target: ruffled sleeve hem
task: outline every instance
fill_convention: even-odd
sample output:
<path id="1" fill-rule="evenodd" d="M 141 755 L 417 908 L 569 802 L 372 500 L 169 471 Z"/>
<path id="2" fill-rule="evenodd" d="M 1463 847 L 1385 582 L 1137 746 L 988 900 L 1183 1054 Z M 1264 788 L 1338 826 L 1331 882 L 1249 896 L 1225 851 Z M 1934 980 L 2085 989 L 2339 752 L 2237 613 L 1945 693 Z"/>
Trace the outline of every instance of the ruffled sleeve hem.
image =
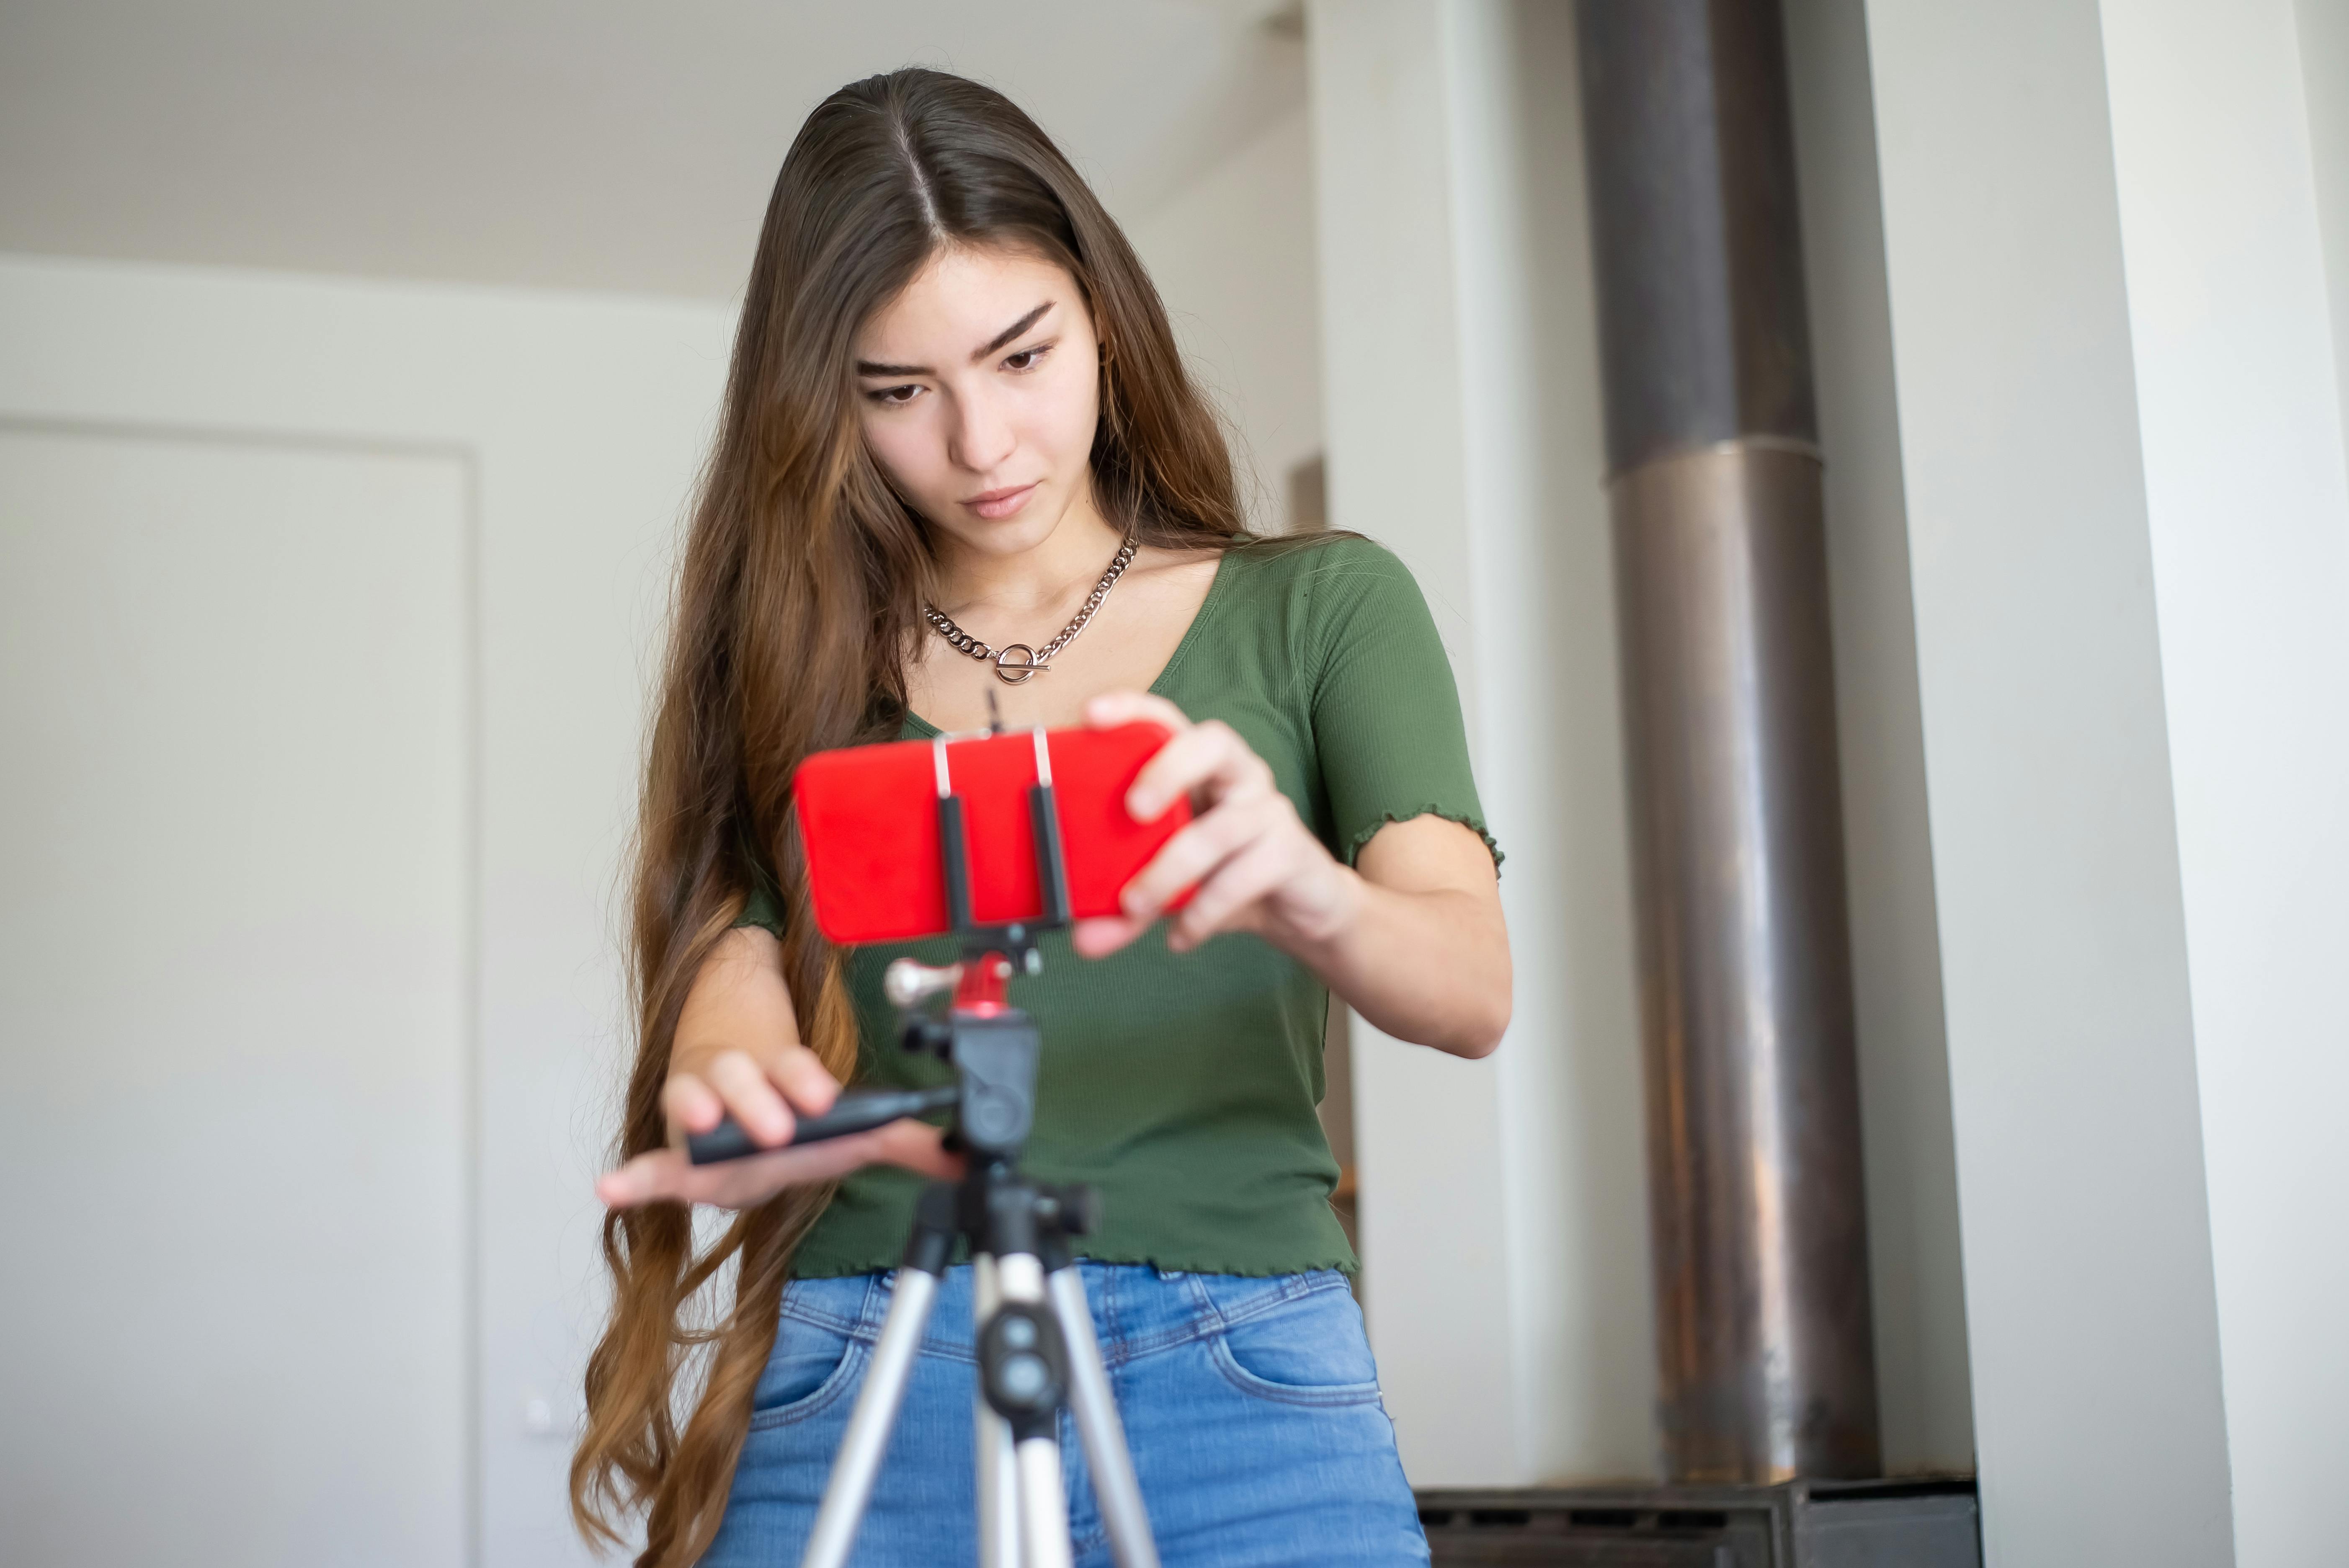
<path id="1" fill-rule="evenodd" d="M 1364 825 L 1341 848 L 1341 858 L 1348 867 L 1354 866 L 1361 851 L 1380 830 L 1391 824 L 1412 820 L 1423 815 L 1433 815 L 1469 828 L 1479 836 L 1494 859 L 1496 876 L 1505 859 L 1505 855 L 1481 818 L 1475 814 L 1448 809 L 1440 804 L 1431 803 L 1408 810 L 1384 812 L 1380 819 Z"/>

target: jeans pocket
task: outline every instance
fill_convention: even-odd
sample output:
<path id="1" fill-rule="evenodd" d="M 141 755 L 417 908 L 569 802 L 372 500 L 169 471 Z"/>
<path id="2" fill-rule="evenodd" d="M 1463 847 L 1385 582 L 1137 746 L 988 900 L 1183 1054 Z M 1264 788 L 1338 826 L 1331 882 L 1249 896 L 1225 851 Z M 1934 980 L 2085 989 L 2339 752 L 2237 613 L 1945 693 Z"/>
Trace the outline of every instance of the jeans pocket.
<path id="1" fill-rule="evenodd" d="M 829 1407 L 856 1378 L 864 1359 L 864 1348 L 851 1328 L 859 1320 L 865 1282 L 858 1278 L 854 1293 L 840 1288 L 844 1281 L 793 1282 L 788 1288 L 774 1347 L 754 1391 L 750 1426 L 754 1430 L 791 1424 Z"/>
<path id="2" fill-rule="evenodd" d="M 1359 1310 L 1340 1276 L 1330 1273 L 1299 1276 L 1284 1281 L 1204 1280 L 1207 1294 L 1226 1321 L 1209 1338 L 1210 1353 L 1226 1379 L 1245 1393 L 1284 1403 L 1318 1406 L 1371 1404 L 1381 1398 L 1376 1372 Z"/>

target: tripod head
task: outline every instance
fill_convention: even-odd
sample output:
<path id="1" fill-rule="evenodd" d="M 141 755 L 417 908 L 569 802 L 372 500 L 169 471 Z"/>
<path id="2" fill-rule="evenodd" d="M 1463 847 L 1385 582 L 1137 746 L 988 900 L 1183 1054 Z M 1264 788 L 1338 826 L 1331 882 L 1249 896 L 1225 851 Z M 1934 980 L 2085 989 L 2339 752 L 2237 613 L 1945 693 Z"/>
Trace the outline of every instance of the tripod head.
<path id="1" fill-rule="evenodd" d="M 911 995 L 912 1006 L 901 1002 L 900 1044 L 907 1051 L 934 1055 L 953 1066 L 957 1077 L 953 1138 L 965 1151 L 977 1157 L 1015 1160 L 1032 1127 L 1040 1037 L 1032 1019 L 1003 1000 L 1014 963 L 1005 953 L 989 949 L 947 969 L 933 970 L 904 959 L 892 965 L 885 984 L 893 1001 Z M 951 1006 L 944 1018 L 922 1010 L 926 989 L 933 994 L 948 982 L 955 988 Z"/>

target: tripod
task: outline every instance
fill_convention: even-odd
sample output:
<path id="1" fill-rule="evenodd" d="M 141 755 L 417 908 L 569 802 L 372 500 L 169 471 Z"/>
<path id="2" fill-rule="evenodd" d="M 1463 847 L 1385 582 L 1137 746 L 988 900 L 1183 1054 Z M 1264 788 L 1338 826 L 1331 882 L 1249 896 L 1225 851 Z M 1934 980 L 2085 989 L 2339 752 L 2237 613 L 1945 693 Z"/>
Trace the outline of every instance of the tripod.
<path id="1" fill-rule="evenodd" d="M 1036 930 L 1067 922 L 1069 903 L 1045 733 L 1034 732 L 1038 781 L 1029 791 L 1043 919 L 989 929 L 972 921 L 962 802 L 953 790 L 943 737 L 932 742 L 948 917 L 962 943 L 962 961 L 939 969 L 900 959 L 888 968 L 885 994 L 901 1013 L 904 1048 L 938 1055 L 956 1070 L 954 1085 L 931 1090 L 843 1092 L 828 1113 L 799 1122 L 793 1143 L 839 1137 L 911 1115 L 952 1109 L 952 1137 L 968 1158 L 960 1182 L 930 1182 L 918 1200 L 892 1299 L 802 1561 L 803 1568 L 844 1568 L 869 1501 L 942 1280 L 959 1240 L 972 1256 L 978 1393 L 974 1412 L 981 1568 L 1069 1568 L 1072 1552 L 1057 1432 L 1059 1411 L 1069 1407 L 1079 1430 L 1114 1558 L 1122 1568 L 1157 1568 L 1157 1555 L 1069 1240 L 1096 1227 L 1100 1201 L 1092 1188 L 1038 1184 L 1020 1174 L 1018 1158 L 1032 1126 L 1040 1034 L 1031 1016 L 1008 1003 L 1008 984 L 1016 971 L 1037 972 Z M 688 1143 L 696 1165 L 761 1152 L 731 1118 Z M 926 1011 L 931 999 L 952 992 L 944 1018 Z"/>

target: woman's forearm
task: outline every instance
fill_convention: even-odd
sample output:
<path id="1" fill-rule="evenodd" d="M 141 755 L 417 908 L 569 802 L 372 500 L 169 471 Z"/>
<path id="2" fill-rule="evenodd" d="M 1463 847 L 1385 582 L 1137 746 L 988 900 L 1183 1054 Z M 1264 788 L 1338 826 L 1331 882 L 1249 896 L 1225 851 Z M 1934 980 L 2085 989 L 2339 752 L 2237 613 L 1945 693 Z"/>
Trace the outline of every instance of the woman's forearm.
<path id="1" fill-rule="evenodd" d="M 1350 914 L 1328 936 L 1283 943 L 1357 1013 L 1385 1034 L 1468 1058 L 1483 1057 L 1496 1046 L 1510 1018 L 1512 977 L 1506 930 L 1497 901 L 1487 895 L 1451 888 L 1409 892 L 1382 886 L 1348 869 Z"/>

